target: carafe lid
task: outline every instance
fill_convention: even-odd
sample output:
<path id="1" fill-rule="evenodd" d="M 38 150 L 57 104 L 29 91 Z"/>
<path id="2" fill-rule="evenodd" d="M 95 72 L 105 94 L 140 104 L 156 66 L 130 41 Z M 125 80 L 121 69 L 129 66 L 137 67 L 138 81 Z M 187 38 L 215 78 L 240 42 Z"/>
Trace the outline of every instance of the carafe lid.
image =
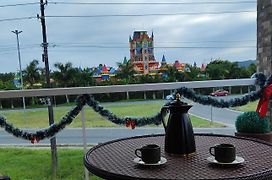
<path id="1" fill-rule="evenodd" d="M 181 100 L 181 96 L 178 92 L 176 95 L 176 99 L 170 103 L 170 108 L 173 107 L 177 108 L 178 107 L 188 107 L 188 106 L 192 107 L 193 106 L 189 105 L 186 103 L 182 101 Z"/>

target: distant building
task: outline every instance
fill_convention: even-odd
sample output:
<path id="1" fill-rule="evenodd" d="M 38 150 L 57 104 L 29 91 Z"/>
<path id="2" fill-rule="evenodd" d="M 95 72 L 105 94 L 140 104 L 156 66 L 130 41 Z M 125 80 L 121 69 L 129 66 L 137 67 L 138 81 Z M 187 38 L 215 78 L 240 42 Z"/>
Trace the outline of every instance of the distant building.
<path id="1" fill-rule="evenodd" d="M 173 65 L 179 72 L 184 72 L 186 64 L 178 62 L 180 61 L 178 60 L 177 59 Z"/>
<path id="2" fill-rule="evenodd" d="M 126 64 L 128 62 L 132 63 L 134 69 L 139 73 L 134 76 L 141 75 L 160 76 L 164 79 L 168 78 L 169 67 L 174 67 L 180 72 L 190 72 L 190 68 L 184 63 L 180 62 L 180 60 L 175 60 L 174 63 L 168 63 L 164 54 L 160 62 L 157 62 L 154 55 L 154 36 L 153 31 L 151 36 L 147 35 L 147 31 L 134 31 L 132 36 L 129 37 L 130 55 L 130 61 L 125 56 L 122 64 Z M 94 71 L 93 77 L 98 81 L 106 81 L 111 79 L 115 77 L 116 73 L 121 70 L 119 68 L 116 70 L 112 67 L 108 67 L 105 65 L 100 64 L 98 67 L 93 68 L 93 73 Z M 201 70 L 205 70 L 205 66 L 203 64 Z M 197 63 L 194 63 L 195 68 Z"/>
<path id="3" fill-rule="evenodd" d="M 104 63 L 104 65 L 100 64 L 98 67 L 94 67 L 93 70 L 94 73 L 93 76 L 97 82 L 111 80 L 109 79 L 115 77 L 116 73 L 116 72 L 115 68 L 111 67 L 107 67 Z"/>
<path id="4" fill-rule="evenodd" d="M 158 69 L 159 62 L 156 62 L 154 54 L 154 44 L 153 40 L 154 38 L 153 31 L 151 37 L 148 36 L 147 31 L 134 31 L 133 36 L 133 37 L 129 36 L 130 50 L 130 57 L 131 63 L 133 63 L 135 70 L 145 75 L 149 74 L 156 73 Z"/>

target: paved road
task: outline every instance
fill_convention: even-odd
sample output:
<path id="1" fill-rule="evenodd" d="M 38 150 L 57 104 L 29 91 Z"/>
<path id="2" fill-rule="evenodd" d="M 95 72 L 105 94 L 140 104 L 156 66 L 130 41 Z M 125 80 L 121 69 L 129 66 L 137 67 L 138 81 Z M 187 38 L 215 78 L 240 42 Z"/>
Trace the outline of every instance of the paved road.
<path id="1" fill-rule="evenodd" d="M 160 134 L 164 133 L 164 128 L 137 128 L 133 130 L 129 128 L 89 128 L 86 130 L 87 138 L 87 144 L 95 144 L 104 142 L 116 139 L 121 138 L 136 136 L 154 134 Z M 65 129 L 56 136 L 58 144 L 67 145 L 67 144 L 74 145 L 81 145 L 83 141 L 82 136 L 82 128 L 73 128 L 71 129 Z M 24 145 L 22 146 L 28 145 L 32 146 L 32 144 L 28 141 L 14 137 L 3 130 L 0 130 L 0 145 Z M 207 133 L 222 134 L 226 134 L 233 135 L 234 131 L 234 128 L 195 128 L 194 131 L 196 133 Z M 49 140 L 44 140 L 36 145 L 44 145 L 49 144 Z"/>
<path id="2" fill-rule="evenodd" d="M 204 118 L 214 122 L 219 122 L 223 123 L 229 127 L 235 127 L 235 121 L 237 117 L 237 116 L 241 114 L 241 112 L 230 110 L 232 109 L 224 108 L 218 108 L 210 106 L 205 106 L 200 104 L 194 103 L 193 106 L 189 112 L 194 115 Z"/>

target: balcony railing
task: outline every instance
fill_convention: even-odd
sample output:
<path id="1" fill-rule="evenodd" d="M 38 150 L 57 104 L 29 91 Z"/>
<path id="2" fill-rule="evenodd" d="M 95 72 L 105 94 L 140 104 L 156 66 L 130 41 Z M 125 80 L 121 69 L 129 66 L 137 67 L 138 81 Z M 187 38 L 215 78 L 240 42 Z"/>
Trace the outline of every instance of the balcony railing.
<path id="1" fill-rule="evenodd" d="M 255 85 L 255 79 L 230 79 L 228 80 L 218 80 L 202 81 L 182 82 L 162 83 L 144 84 L 122 85 L 103 86 L 87 87 L 62 88 L 40 89 L 15 90 L 4 91 L 0 91 L 0 99 L 10 98 L 27 97 L 55 96 L 62 95 L 69 95 L 92 94 L 112 93 L 121 92 L 126 92 L 149 91 L 170 90 L 179 89 L 180 87 L 195 88 L 202 88 L 221 87 L 244 86 L 248 86 Z"/>
<path id="2" fill-rule="evenodd" d="M 0 99 L 14 98 L 27 97 L 38 97 L 53 96 L 70 95 L 93 94 L 112 93 L 125 92 L 154 91 L 169 90 L 173 90 L 178 89 L 182 87 L 193 88 L 205 88 L 222 87 L 245 86 L 250 86 L 255 85 L 256 79 L 231 79 L 229 80 L 217 80 L 205 81 L 183 82 L 164 83 L 144 84 L 122 85 L 105 86 L 85 87 L 63 88 L 39 89 L 15 90 L 4 91 L 0 91 Z M 87 145 L 85 125 L 85 114 L 83 108 L 81 112 L 82 127 L 83 139 L 83 143 L 84 151 L 87 152 Z M 88 172 L 85 168 L 85 179 L 88 179 Z"/>

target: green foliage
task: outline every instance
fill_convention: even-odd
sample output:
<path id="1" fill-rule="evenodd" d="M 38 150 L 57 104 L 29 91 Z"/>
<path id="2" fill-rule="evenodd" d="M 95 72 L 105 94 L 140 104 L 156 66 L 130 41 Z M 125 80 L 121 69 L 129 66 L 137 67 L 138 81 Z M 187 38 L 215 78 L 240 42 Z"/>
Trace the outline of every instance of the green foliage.
<path id="1" fill-rule="evenodd" d="M 239 67 L 237 62 L 231 62 L 227 60 L 216 59 L 209 63 L 206 68 L 206 71 L 210 78 L 211 79 L 229 79 L 246 78 L 250 77 L 255 71 L 256 73 L 256 65 L 253 64 L 248 67 L 249 68 Z"/>
<path id="2" fill-rule="evenodd" d="M 55 63 L 54 66 L 57 70 L 53 72 L 53 77 L 56 82 L 57 86 L 60 87 L 72 87 L 76 84 L 74 84 L 76 75 L 76 70 L 73 66 L 71 62 L 66 62 L 68 63 L 63 64 L 59 62 L 57 63 Z"/>
<path id="3" fill-rule="evenodd" d="M 245 133 L 266 133 L 270 132 L 270 122 L 268 118 L 267 117 L 263 118 L 261 118 L 257 112 L 253 111 L 249 112 L 246 112 L 238 116 L 235 123 L 236 128 L 238 132 Z"/>
<path id="4" fill-rule="evenodd" d="M 29 85 L 29 88 L 33 88 L 33 86 L 36 82 L 37 83 L 41 81 L 41 73 L 42 71 L 40 67 L 38 67 L 39 63 L 39 61 L 37 60 L 33 60 L 33 62 L 32 60 L 23 71 L 24 82 Z"/>
<path id="5" fill-rule="evenodd" d="M 0 89 L 3 90 L 10 90 L 15 89 L 15 87 L 13 83 L 14 78 L 15 74 L 13 73 L 0 73 Z"/>
<path id="6" fill-rule="evenodd" d="M 134 70 L 134 67 L 130 60 L 126 60 L 126 57 L 123 62 L 117 62 L 117 67 L 118 65 L 119 70 L 116 75 L 116 77 L 121 79 L 125 79 L 125 83 L 128 84 L 129 84 L 134 76 L 134 74 L 138 73 Z"/>
<path id="7" fill-rule="evenodd" d="M 199 78 L 199 75 L 202 74 L 201 69 L 198 67 L 187 64 L 186 63 L 186 67 L 187 67 L 191 70 L 189 71 L 185 71 L 184 75 L 185 77 L 184 76 L 184 81 L 192 81 L 201 80 L 201 78 Z"/>
<path id="8" fill-rule="evenodd" d="M 91 86 L 95 84 L 93 77 L 93 71 L 89 68 L 82 68 L 84 69 L 75 68 L 76 73 L 75 78 L 76 78 L 75 82 L 75 86 L 85 87 L 87 86 Z"/>

